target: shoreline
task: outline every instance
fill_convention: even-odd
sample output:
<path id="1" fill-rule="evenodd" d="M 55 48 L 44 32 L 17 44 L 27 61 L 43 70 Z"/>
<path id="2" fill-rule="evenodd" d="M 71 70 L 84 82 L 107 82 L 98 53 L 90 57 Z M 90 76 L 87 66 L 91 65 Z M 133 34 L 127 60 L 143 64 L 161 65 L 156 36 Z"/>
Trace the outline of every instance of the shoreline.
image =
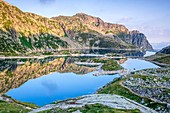
<path id="1" fill-rule="evenodd" d="M 35 56 L 0 56 L 0 59 L 42 59 L 50 57 L 61 57 L 74 56 L 72 57 L 81 56 L 91 56 L 98 57 L 102 57 L 105 55 L 101 55 L 89 54 L 70 54 L 66 55 L 62 54 L 64 55 L 49 55 Z"/>
<path id="2" fill-rule="evenodd" d="M 103 88 L 104 87 L 105 87 L 110 84 L 114 82 L 118 79 L 121 79 L 123 77 L 121 76 L 118 77 L 114 79 L 110 82 L 106 84 L 100 88 L 98 88 L 95 92 L 91 94 L 92 96 L 96 94 L 98 91 L 99 90 Z M 69 56 L 67 55 L 50 55 L 46 56 L 40 56 L 42 57 L 37 56 L 36 58 L 45 58 L 55 56 L 53 57 L 57 56 L 61 56 L 59 57 L 64 56 Z M 85 54 L 72 54 L 71 56 L 75 55 L 73 56 L 80 56 Z M 125 100 L 127 99 L 131 101 L 131 102 L 135 102 L 136 104 L 136 101 L 128 99 L 129 98 L 123 97 Z M 76 97 L 75 98 L 83 97 L 83 96 L 87 96 L 88 95 L 85 95 Z M 142 59 L 147 61 L 150 62 L 152 61 L 144 59 Z M 64 100 L 62 101 L 65 101 L 70 100 L 68 99 Z M 138 105 L 142 105 L 142 106 L 144 105 L 137 103 Z M 44 106 L 39 109 L 41 109 L 42 108 L 46 106 Z M 145 106 L 144 106 L 145 108 L 149 108 Z M 24 57 L 23 57 L 21 58 L 26 58 Z M 51 105 L 49 104 L 48 104 L 46 105 Z M 10 58 L 9 56 L 8 58 Z M 34 56 L 33 58 L 35 58 Z M 16 57 L 15 56 L 15 58 L 16 58 Z M 17 56 L 17 58 L 18 58 L 18 57 Z M 28 58 L 28 57 L 27 56 L 27 58 Z M 30 57 L 29 56 L 29 58 L 30 58 Z M 31 58 L 32 58 L 32 57 L 31 56 Z M 106 96 L 107 96 L 107 95 L 106 94 Z M 122 96 L 121 95 L 121 97 L 122 97 Z M 152 110 L 152 109 L 151 108 L 151 110 Z M 73 98 L 73 99 L 74 99 L 74 98 Z"/>
<path id="3" fill-rule="evenodd" d="M 142 60 L 145 60 L 152 63 L 157 65 L 161 67 L 166 67 L 170 65 L 163 63 L 162 63 L 155 61 L 154 61 L 150 59 L 145 58 Z"/>

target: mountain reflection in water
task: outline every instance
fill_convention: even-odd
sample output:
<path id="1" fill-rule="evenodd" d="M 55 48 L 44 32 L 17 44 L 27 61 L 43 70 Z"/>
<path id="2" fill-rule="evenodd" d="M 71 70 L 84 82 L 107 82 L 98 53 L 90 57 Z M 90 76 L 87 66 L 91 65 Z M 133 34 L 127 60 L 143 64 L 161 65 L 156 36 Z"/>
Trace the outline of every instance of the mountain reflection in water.
<path id="1" fill-rule="evenodd" d="M 93 74 L 96 68 L 92 67 L 79 66 L 75 64 L 74 63 L 74 62 L 83 58 L 90 58 L 88 57 L 80 56 L 82 57 L 51 57 L 43 59 L 21 59 L 1 60 L 0 62 L 1 66 L 0 71 L 0 93 L 4 93 L 7 92 L 6 94 L 13 97 L 14 98 L 20 100 L 20 101 L 31 102 L 35 103 L 39 105 L 43 105 L 54 101 L 55 100 L 61 100 L 74 97 L 83 95 L 84 94 L 88 94 L 93 93 L 99 88 L 109 82 L 113 80 L 115 78 L 120 76 L 118 75 L 110 76 L 110 75 L 95 77 Z M 125 51 L 121 50 L 123 51 L 119 51 L 115 54 L 120 54 L 124 56 L 128 56 L 143 57 L 144 53 L 146 52 L 136 51 Z M 134 65 L 131 68 L 137 63 L 133 61 L 129 63 L 129 58 L 127 61 L 123 60 L 121 65 L 128 68 L 130 65 Z M 110 50 L 106 50 L 105 52 L 98 50 L 101 54 L 105 54 L 110 52 Z M 141 61 L 142 66 L 144 69 L 146 65 L 148 65 L 146 62 Z M 149 67 L 153 67 L 156 65 L 150 65 L 153 63 L 149 63 L 149 66 Z M 59 72 L 61 73 L 56 73 L 48 74 L 52 72 Z M 82 74 L 85 76 L 76 76 L 80 74 Z M 97 54 L 95 53 L 90 53 L 93 54 Z M 44 75 L 46 76 L 41 76 Z M 34 80 L 29 80 L 32 79 Z"/>

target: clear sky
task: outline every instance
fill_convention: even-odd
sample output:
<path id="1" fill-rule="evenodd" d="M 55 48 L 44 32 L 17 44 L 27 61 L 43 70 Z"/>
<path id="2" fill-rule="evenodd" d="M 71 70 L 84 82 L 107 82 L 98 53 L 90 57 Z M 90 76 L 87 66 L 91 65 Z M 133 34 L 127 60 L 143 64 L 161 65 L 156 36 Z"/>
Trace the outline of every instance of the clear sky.
<path id="1" fill-rule="evenodd" d="M 22 10 L 26 12 L 31 12 L 47 17 L 51 17 L 55 16 L 62 15 L 70 16 L 80 12 L 87 13 L 87 14 L 99 17 L 105 21 L 107 22 L 123 24 L 130 30 L 136 30 L 136 29 L 145 34 L 150 42 L 153 43 L 166 42 L 170 42 L 170 0 L 5 0 L 11 4 L 16 6 Z"/>

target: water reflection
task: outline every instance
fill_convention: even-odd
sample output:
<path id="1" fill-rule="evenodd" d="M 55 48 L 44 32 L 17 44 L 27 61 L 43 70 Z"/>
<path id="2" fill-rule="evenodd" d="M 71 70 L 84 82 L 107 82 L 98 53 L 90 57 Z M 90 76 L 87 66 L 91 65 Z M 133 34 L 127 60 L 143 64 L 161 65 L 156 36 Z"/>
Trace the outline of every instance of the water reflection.
<path id="1" fill-rule="evenodd" d="M 130 56 L 128 57 L 132 56 L 139 57 L 143 57 L 145 55 L 146 51 L 136 50 L 125 50 L 111 49 L 86 49 L 82 50 L 75 50 L 85 54 L 103 54 L 101 55 L 109 53 L 114 53 L 119 54 L 125 56 Z M 73 49 L 72 51 L 74 51 Z"/>
<path id="2" fill-rule="evenodd" d="M 29 59 L 0 59 L 0 72 L 6 69 L 9 69 L 7 70 L 12 71 L 16 69 L 18 65 L 22 64 L 26 62 L 35 63 L 40 63 L 41 65 L 48 62 L 52 61 L 57 57 L 47 57 L 49 58 L 39 59 L 35 58 Z M 132 50 L 126 51 L 128 50 L 123 50 L 107 49 L 86 49 L 84 50 L 77 50 L 75 51 L 80 51 L 81 53 L 88 54 L 86 53 L 91 54 L 101 54 L 103 55 L 109 53 L 114 53 L 118 55 L 130 57 L 142 57 L 147 53 L 144 51 L 140 51 Z"/>
<path id="3" fill-rule="evenodd" d="M 77 76 L 76 74 L 72 73 L 54 73 L 47 75 L 41 77 L 36 79 L 30 80 L 18 88 L 11 90 L 8 93 L 7 91 L 7 95 L 11 96 L 16 99 L 22 101 L 35 103 L 39 105 L 44 105 L 52 102 L 56 100 L 62 100 L 79 96 L 83 95 L 88 94 L 94 93 L 97 89 L 109 82 L 113 80 L 114 78 L 119 77 L 119 75 L 109 76 L 97 76 L 99 77 L 93 76 L 94 71 L 93 73 L 89 73 L 84 75 L 85 76 Z"/>
<path id="4" fill-rule="evenodd" d="M 12 64 L 11 61 L 9 66 L 7 63 L 6 69 L 1 72 L 0 73 L 0 93 L 3 93 L 9 90 L 10 89 L 18 87 L 25 82 L 30 79 L 36 78 L 41 76 L 44 75 L 48 74 L 51 72 L 63 72 L 61 73 L 68 72 L 72 72 L 80 74 L 83 74 L 94 71 L 96 69 L 94 68 L 87 67 L 81 66 L 77 66 L 79 65 L 74 64 L 74 58 L 68 57 L 62 58 L 56 58 L 52 61 L 50 62 L 46 58 L 45 60 L 41 59 L 42 60 L 35 60 L 33 63 L 33 60 L 29 61 L 29 60 L 25 62 L 25 63 L 21 65 L 17 65 L 15 69 L 16 70 L 11 70 L 12 65 L 16 64 L 19 60 L 12 61 Z M 47 60 L 48 62 L 46 62 Z"/>
<path id="5" fill-rule="evenodd" d="M 145 69 L 152 68 L 156 68 L 160 67 L 150 62 L 144 60 L 134 59 L 128 58 L 130 59 L 126 60 L 123 64 L 120 65 L 123 66 L 125 68 L 130 70 L 131 71 L 135 71 Z"/>
<path id="6" fill-rule="evenodd" d="M 20 59 L 0 59 L 0 72 L 6 69 L 9 69 L 7 70 L 12 71 L 16 69 L 18 65 L 24 64 L 25 62 L 34 63 L 38 63 L 43 64 L 54 60 L 56 58 L 54 57 L 47 57 L 49 58 L 39 59 L 34 58 L 30 59 L 24 59 L 26 58 Z"/>
<path id="7" fill-rule="evenodd" d="M 41 105 L 47 104 L 56 100 L 61 100 L 74 97 L 93 93 L 100 87 L 111 81 L 116 77 L 119 77 L 119 75 L 109 76 L 93 76 L 93 71 L 97 68 L 91 67 L 87 67 L 75 65 L 74 62 L 83 58 L 90 58 L 82 56 L 83 57 L 61 57 L 59 58 L 55 57 L 51 57 L 43 59 L 22 59 L 0 60 L 0 65 L 0 93 L 5 93 L 13 98 L 20 100 L 20 101 L 36 103 L 36 104 Z M 137 59 L 128 59 L 127 61 L 123 59 L 121 65 L 125 68 L 133 70 L 133 69 L 137 70 L 157 67 L 156 65 L 146 61 Z M 96 50 L 96 52 L 92 51 L 92 55 L 97 53 L 101 54 L 105 54 L 110 52 L 114 52 L 120 54 L 124 56 L 128 56 L 143 57 L 145 52 L 138 51 L 110 50 L 109 49 L 105 51 Z M 48 74 L 52 72 L 58 72 L 56 73 Z M 85 74 L 80 76 L 79 74 Z"/>

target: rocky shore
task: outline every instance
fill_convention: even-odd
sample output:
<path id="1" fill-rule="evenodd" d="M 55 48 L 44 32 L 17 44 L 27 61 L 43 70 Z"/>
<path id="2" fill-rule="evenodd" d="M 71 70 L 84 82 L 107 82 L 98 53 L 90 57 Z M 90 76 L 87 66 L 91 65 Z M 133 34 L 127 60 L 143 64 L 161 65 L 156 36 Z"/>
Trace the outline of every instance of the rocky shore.
<path id="1" fill-rule="evenodd" d="M 98 103 L 104 105 L 109 106 L 113 108 L 122 109 L 139 109 L 141 113 L 155 113 L 157 112 L 153 110 L 140 104 L 136 102 L 121 96 L 113 94 L 112 95 L 110 94 L 94 94 L 90 95 L 87 95 L 72 99 L 67 100 L 62 102 L 57 102 L 53 104 L 50 104 L 40 108 L 34 110 L 29 113 L 34 113 L 47 110 L 54 108 L 68 109 L 69 108 L 79 108 L 86 105 L 87 104 L 94 104 Z M 79 113 L 81 113 L 80 110 Z"/>

